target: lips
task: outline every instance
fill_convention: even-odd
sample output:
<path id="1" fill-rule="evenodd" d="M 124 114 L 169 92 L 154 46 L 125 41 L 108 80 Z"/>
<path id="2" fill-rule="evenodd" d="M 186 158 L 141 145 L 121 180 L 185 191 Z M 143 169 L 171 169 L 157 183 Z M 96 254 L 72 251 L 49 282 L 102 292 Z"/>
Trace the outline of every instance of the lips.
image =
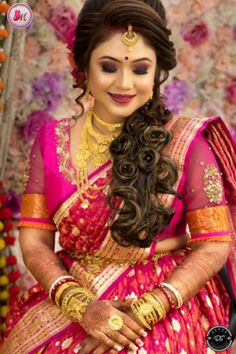
<path id="1" fill-rule="evenodd" d="M 114 101 L 118 103 L 125 104 L 130 102 L 135 96 L 136 95 L 129 95 L 117 94 L 113 94 L 109 93 L 109 94 Z"/>

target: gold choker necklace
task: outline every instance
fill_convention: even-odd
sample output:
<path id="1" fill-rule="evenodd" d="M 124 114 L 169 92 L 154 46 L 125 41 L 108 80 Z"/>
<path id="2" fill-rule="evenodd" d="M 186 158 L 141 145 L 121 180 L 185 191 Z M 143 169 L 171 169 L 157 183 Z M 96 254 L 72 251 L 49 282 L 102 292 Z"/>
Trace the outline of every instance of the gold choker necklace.
<path id="1" fill-rule="evenodd" d="M 123 124 L 124 123 L 108 123 L 104 121 L 100 118 L 93 112 L 92 113 L 92 114 L 96 121 L 102 125 L 108 128 L 109 131 L 113 131 L 118 128 L 121 128 Z"/>
<path id="2" fill-rule="evenodd" d="M 86 116 L 85 123 L 82 129 L 81 143 L 80 144 L 76 155 L 77 169 L 77 181 L 78 191 L 82 201 L 82 206 L 87 207 L 89 202 L 83 197 L 88 197 L 93 199 L 97 197 L 89 193 L 88 189 L 94 190 L 98 190 L 104 188 L 104 186 L 98 187 L 92 186 L 88 179 L 88 164 L 90 161 L 98 168 L 108 160 L 110 159 L 109 147 L 111 143 L 120 133 L 120 131 L 118 132 L 106 135 L 100 133 L 95 130 L 92 124 L 93 111 L 89 111 Z"/>

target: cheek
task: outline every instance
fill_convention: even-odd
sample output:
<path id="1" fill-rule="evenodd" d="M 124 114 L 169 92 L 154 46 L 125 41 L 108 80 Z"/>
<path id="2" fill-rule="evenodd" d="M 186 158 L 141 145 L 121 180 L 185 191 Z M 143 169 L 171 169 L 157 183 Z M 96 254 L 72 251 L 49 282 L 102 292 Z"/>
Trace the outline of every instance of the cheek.
<path id="1" fill-rule="evenodd" d="M 150 95 L 151 90 L 152 92 L 153 85 L 149 83 L 153 81 L 147 80 L 149 81 L 144 81 L 139 84 L 137 88 L 138 88 L 138 90 L 139 94 L 146 95 Z"/>

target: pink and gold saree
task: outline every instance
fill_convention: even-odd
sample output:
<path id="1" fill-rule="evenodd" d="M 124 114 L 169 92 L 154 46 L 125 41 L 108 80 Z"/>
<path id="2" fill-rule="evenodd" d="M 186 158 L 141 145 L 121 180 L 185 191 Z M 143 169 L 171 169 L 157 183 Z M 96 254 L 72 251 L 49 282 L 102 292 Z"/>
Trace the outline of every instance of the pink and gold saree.
<path id="1" fill-rule="evenodd" d="M 175 161 L 179 169 L 179 177 L 175 187 L 183 196 L 182 200 L 170 195 L 161 195 L 163 203 L 174 208 L 175 212 L 170 224 L 163 233 L 157 235 L 151 246 L 147 248 L 123 247 L 117 244 L 111 237 L 107 222 L 112 212 L 106 204 L 106 188 L 89 192 L 94 195 L 88 206 L 79 199 L 76 183 L 76 172 L 70 160 L 70 119 L 49 122 L 42 128 L 32 148 L 30 156 L 30 171 L 22 201 L 22 214 L 19 227 L 35 227 L 59 231 L 59 241 L 62 248 L 57 254 L 68 272 L 74 276 L 82 286 L 91 290 L 98 299 L 118 299 L 137 298 L 166 279 L 191 251 L 189 247 L 173 252 L 158 255 L 158 244 L 161 240 L 189 234 L 189 244 L 203 240 L 212 241 L 224 241 L 232 242 L 228 263 L 228 268 L 235 294 L 236 245 L 234 230 L 236 223 L 236 159 L 235 149 L 227 129 L 221 119 L 217 117 L 202 119 L 183 117 L 175 117 L 166 125 L 173 135 L 171 143 L 166 147 L 165 154 Z M 8 329 L 0 350 L 2 354 L 43 353 L 79 353 L 79 344 L 86 338 L 86 334 L 78 324 L 71 322 L 51 300 L 40 285 L 36 284 L 18 302 L 11 310 L 7 319 Z M 136 352 L 140 354 L 161 354 L 165 353 L 178 354 L 214 353 L 208 347 L 205 339 L 208 328 L 218 325 L 228 325 L 230 299 L 220 278 L 217 274 L 193 297 L 178 310 L 170 312 L 163 321 L 157 323 L 144 340 L 144 346 Z M 89 176 L 90 183 L 98 186 L 110 183 L 111 161 L 107 162 Z M 230 227 L 226 224 L 229 216 Z M 128 353 L 126 349 L 120 353 Z"/>

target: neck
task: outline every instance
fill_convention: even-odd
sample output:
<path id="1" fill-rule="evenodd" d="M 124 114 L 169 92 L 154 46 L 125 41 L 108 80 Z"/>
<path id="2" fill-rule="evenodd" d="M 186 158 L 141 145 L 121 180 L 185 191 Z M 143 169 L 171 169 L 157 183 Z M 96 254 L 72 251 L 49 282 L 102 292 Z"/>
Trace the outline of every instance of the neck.
<path id="1" fill-rule="evenodd" d="M 115 133 L 119 133 L 119 131 L 121 131 L 123 124 L 123 122 L 116 123 L 112 123 L 103 119 L 103 118 L 99 116 L 93 111 L 92 114 L 92 123 L 95 129 L 96 129 L 101 133 L 105 135 Z"/>

